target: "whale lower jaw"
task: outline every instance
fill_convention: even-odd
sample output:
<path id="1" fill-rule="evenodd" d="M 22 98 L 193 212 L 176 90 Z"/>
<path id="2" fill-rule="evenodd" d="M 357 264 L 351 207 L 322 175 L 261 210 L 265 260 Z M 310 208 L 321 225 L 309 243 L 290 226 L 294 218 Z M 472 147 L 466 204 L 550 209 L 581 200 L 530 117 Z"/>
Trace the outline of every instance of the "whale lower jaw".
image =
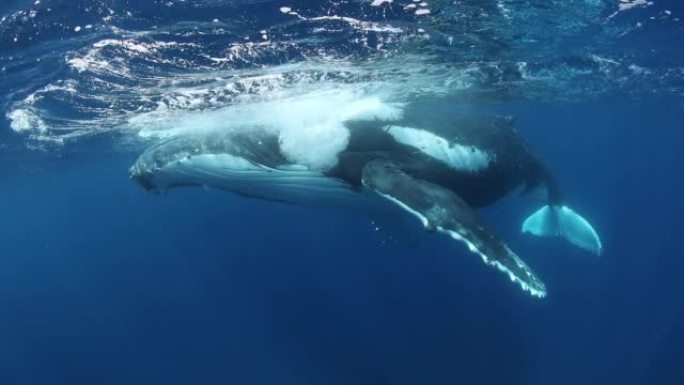
<path id="1" fill-rule="evenodd" d="M 356 195 L 345 182 L 325 176 L 322 172 L 309 170 L 304 167 L 294 165 L 283 168 L 271 168 L 250 162 L 241 157 L 228 154 L 202 154 L 185 157 L 154 169 L 145 169 L 144 164 L 135 164 L 130 171 L 131 177 L 147 189 L 162 194 L 172 188 L 182 186 L 204 186 L 217 188 L 246 197 L 305 205 L 328 205 L 335 202 L 346 203 Z"/>

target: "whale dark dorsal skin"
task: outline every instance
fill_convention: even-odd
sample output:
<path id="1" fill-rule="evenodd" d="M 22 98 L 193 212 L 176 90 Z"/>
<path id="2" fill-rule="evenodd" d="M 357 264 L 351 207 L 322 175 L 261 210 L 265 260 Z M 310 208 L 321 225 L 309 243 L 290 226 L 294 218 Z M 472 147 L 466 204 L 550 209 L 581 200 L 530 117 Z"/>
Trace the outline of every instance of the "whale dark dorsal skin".
<path id="1" fill-rule="evenodd" d="M 352 124 L 350 142 L 346 150 L 339 155 L 340 160 L 336 168 L 329 171 L 329 175 L 343 179 L 354 185 L 361 184 L 361 170 L 367 162 L 379 158 L 390 160 L 399 165 L 402 170 L 418 178 L 444 187 L 455 192 L 472 207 L 483 207 L 494 203 L 521 186 L 528 192 L 538 187 L 546 187 L 549 201 L 555 204 L 561 203 L 561 194 L 555 179 L 523 138 L 518 135 L 512 118 L 495 116 L 472 116 L 455 118 L 436 129 L 424 132 L 436 136 L 426 138 L 424 146 L 415 146 L 399 142 L 396 138 L 410 130 L 415 137 L 425 130 L 409 120 L 379 128 L 361 124 L 357 127 Z M 435 152 L 461 149 L 457 152 L 466 162 L 473 151 L 484 164 L 472 164 L 468 167 L 452 167 L 443 160 L 427 154 L 425 146 L 443 139 L 445 143 L 435 143 Z"/>
<path id="2" fill-rule="evenodd" d="M 562 204 L 560 191 L 555 180 L 515 130 L 512 119 L 504 117 L 461 117 L 427 128 L 420 122 L 406 118 L 390 124 L 375 122 L 346 122 L 349 133 L 348 143 L 337 155 L 337 163 L 329 168 L 317 169 L 294 163 L 284 151 L 277 132 L 260 129 L 224 132 L 175 138 L 152 147 L 142 154 L 130 170 L 131 177 L 148 190 L 162 192 L 177 186 L 204 185 L 216 187 L 247 197 L 302 204 L 338 201 L 345 204 L 369 191 L 376 193 L 418 217 L 428 229 L 434 229 L 464 243 L 486 263 L 495 266 L 532 295 L 542 297 L 546 295 L 545 285 L 508 246 L 491 232 L 477 214 L 475 208 L 489 205 L 521 186 L 528 191 L 540 186 L 547 188 L 549 204 L 524 221 L 523 230 L 536 235 L 561 235 L 574 244 L 598 254 L 601 249 L 598 237 L 587 221 Z"/>

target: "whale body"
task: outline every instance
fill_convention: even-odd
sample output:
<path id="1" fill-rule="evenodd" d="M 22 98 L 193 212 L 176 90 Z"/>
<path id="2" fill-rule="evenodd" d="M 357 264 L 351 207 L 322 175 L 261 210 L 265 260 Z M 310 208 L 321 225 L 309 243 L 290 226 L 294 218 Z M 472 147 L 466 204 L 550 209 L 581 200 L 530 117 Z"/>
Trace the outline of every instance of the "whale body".
<path id="1" fill-rule="evenodd" d="M 496 267 L 533 296 L 544 297 L 547 293 L 545 285 L 529 266 L 489 229 L 477 212 L 477 208 L 490 205 L 520 187 L 527 191 L 544 188 L 548 203 L 523 222 L 523 231 L 538 236 L 559 236 L 579 247 L 595 254 L 601 254 L 602 246 L 598 235 L 589 222 L 565 205 L 557 181 L 516 130 L 512 118 L 495 116 L 463 116 L 426 127 L 417 119 L 405 118 L 388 121 L 350 119 L 344 122 L 345 136 L 343 146 L 337 146 L 332 161 L 318 164 L 307 162 L 305 156 L 326 149 L 326 142 L 307 141 L 299 146 L 282 132 L 263 127 L 224 130 L 179 136 L 159 143 L 145 151 L 130 169 L 131 178 L 148 190 L 161 193 L 178 186 L 211 186 L 247 197 L 299 204 L 345 203 L 355 199 L 367 199 L 370 194 L 384 198 L 418 217 L 426 228 L 445 234 L 463 243 L 487 264 Z M 293 156 L 292 149 L 296 149 L 299 155 Z"/>

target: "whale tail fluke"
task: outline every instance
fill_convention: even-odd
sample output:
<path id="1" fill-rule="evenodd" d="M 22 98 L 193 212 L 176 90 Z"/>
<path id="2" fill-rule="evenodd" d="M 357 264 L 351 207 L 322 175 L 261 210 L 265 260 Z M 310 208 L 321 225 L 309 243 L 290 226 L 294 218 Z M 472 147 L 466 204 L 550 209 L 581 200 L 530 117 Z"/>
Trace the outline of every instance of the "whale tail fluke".
<path id="1" fill-rule="evenodd" d="M 597 255 L 602 254 L 602 246 L 601 241 L 597 233 L 588 221 L 578 214 L 566 206 L 546 205 L 527 218 L 522 225 L 522 229 L 523 233 L 530 233 L 537 236 L 558 236 L 563 238 L 572 244 Z"/>

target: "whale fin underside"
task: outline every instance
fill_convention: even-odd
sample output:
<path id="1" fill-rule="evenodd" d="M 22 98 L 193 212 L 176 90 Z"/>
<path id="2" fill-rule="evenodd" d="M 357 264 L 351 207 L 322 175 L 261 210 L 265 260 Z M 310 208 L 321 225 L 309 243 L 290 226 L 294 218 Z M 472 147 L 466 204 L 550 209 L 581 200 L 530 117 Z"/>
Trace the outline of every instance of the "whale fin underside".
<path id="1" fill-rule="evenodd" d="M 489 231 L 474 209 L 455 193 L 443 187 L 422 180 L 416 179 L 403 172 L 398 166 L 388 160 L 375 160 L 364 167 L 362 175 L 363 184 L 421 219 L 426 228 L 448 234 L 454 239 L 464 242 L 471 251 L 481 256 L 485 263 L 496 267 L 501 271 L 508 274 L 511 280 L 518 283 L 524 290 L 537 297 L 544 297 L 546 293 L 545 285 L 519 257 L 502 241 Z"/>
<path id="2" fill-rule="evenodd" d="M 589 222 L 584 218 L 566 206 L 544 206 L 529 217 L 523 222 L 522 229 L 523 233 L 530 233 L 537 236 L 557 236 L 563 238 L 572 244 L 597 255 L 602 254 L 602 243 L 597 233 Z"/>

